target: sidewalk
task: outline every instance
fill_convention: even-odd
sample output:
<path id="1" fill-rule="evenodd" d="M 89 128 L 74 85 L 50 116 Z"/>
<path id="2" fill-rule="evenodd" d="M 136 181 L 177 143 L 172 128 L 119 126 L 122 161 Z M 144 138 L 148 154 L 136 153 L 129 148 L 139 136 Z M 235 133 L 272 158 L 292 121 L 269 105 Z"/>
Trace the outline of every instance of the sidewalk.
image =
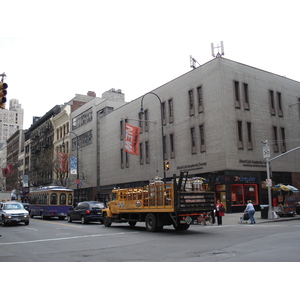
<path id="1" fill-rule="evenodd" d="M 256 221 L 257 224 L 271 222 L 278 222 L 285 221 L 300 220 L 300 215 L 296 215 L 293 217 L 279 217 L 275 219 L 269 220 L 271 219 L 262 219 L 261 217 L 261 213 L 260 211 L 256 211 L 254 217 Z M 241 212 L 237 213 L 225 213 L 225 215 L 222 219 L 223 226 L 224 225 L 241 225 L 239 222 L 241 217 L 243 216 L 243 213 Z M 246 221 L 242 221 L 245 225 L 247 221 L 248 225 L 250 222 L 250 220 Z"/>

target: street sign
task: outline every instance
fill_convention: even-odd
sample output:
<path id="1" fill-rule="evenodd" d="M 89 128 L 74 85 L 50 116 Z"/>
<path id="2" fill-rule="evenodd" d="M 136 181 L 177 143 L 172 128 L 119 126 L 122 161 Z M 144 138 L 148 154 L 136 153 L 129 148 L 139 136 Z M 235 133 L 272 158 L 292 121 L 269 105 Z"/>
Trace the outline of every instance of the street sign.
<path id="1" fill-rule="evenodd" d="M 263 149 L 263 157 L 266 158 L 270 158 L 270 147 L 268 146 L 264 146 Z"/>
<path id="2" fill-rule="evenodd" d="M 267 186 L 272 187 L 272 179 L 266 179 L 266 186 L 269 187 Z"/>

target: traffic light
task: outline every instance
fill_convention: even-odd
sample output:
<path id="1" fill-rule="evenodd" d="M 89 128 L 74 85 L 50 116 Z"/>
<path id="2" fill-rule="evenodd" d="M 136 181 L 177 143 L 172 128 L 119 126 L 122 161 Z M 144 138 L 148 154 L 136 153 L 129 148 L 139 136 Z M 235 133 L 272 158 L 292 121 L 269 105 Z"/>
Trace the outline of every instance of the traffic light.
<path id="1" fill-rule="evenodd" d="M 6 90 L 8 86 L 6 83 L 2 82 L 0 82 L 0 107 L 1 109 L 5 109 L 5 105 L 6 101 L 7 101 L 5 96 L 7 95 L 7 90 Z"/>
<path id="2" fill-rule="evenodd" d="M 168 171 L 170 167 L 169 161 L 165 160 L 165 170 Z"/>

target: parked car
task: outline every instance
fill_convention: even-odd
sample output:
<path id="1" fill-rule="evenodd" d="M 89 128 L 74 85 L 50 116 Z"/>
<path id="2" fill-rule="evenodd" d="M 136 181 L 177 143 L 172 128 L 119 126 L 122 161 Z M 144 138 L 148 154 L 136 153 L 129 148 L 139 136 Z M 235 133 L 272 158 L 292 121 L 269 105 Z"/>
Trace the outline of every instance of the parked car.
<path id="1" fill-rule="evenodd" d="M 23 222 L 26 224 L 24 225 L 29 225 L 29 213 L 20 202 L 16 201 L 6 201 L 8 202 L 4 202 L 0 203 L 0 215 L 2 226 L 4 226 L 9 223 L 18 223 Z"/>
<path id="2" fill-rule="evenodd" d="M 91 221 L 97 221 L 101 222 L 102 225 L 103 223 L 102 210 L 104 208 L 104 204 L 102 202 L 94 201 L 86 201 L 78 203 L 74 208 L 73 208 L 68 212 L 67 219 L 68 222 L 77 221 L 81 221 L 82 225 L 90 222 Z"/>

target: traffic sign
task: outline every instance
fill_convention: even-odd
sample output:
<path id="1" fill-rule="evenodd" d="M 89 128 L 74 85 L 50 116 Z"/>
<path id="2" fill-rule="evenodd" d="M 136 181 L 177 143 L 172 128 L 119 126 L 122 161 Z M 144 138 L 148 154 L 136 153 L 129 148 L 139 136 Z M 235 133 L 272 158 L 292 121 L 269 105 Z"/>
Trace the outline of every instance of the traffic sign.
<path id="1" fill-rule="evenodd" d="M 263 149 L 263 157 L 266 158 L 270 158 L 270 147 L 268 146 L 264 146 Z"/>

